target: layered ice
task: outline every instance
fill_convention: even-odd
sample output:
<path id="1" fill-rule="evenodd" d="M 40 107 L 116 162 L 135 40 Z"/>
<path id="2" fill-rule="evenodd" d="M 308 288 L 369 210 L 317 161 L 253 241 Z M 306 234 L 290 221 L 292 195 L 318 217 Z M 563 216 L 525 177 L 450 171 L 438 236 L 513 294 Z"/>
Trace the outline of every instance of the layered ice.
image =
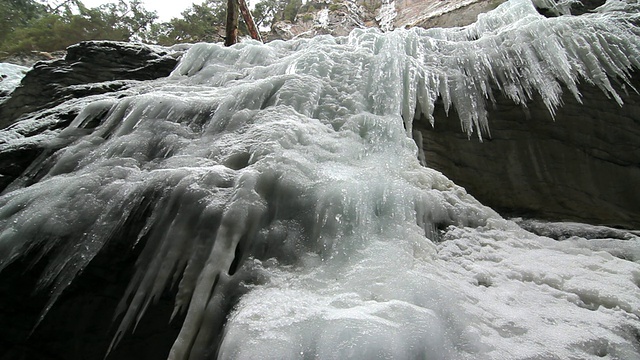
<path id="1" fill-rule="evenodd" d="M 383 359 L 429 358 L 442 359 L 533 359 L 640 358 L 640 265 L 636 259 L 621 258 L 577 242 L 560 242 L 528 232 L 481 204 L 439 172 L 421 165 L 411 129 L 414 119 L 424 117 L 432 122 L 436 102 L 458 114 L 463 132 L 489 135 L 486 107 L 497 92 L 524 106 L 533 98 L 541 98 L 551 113 L 561 104 L 561 93 L 567 90 L 579 99 L 578 82 L 592 83 L 621 104 L 617 85 L 628 83 L 630 73 L 640 67 L 640 31 L 624 16 L 606 12 L 576 17 L 543 18 L 526 0 L 511 0 L 464 29 L 357 30 L 345 38 L 321 37 L 265 44 L 249 41 L 227 48 L 217 44 L 193 44 L 169 78 L 135 84 L 120 92 L 69 101 L 50 111 L 72 107 L 81 111 L 67 129 L 46 131 L 33 139 L 20 129 L 37 126 L 29 117 L 2 132 L 1 148 L 36 140 L 48 150 L 0 196 L 0 269 L 28 253 L 48 260 L 39 285 L 52 293 L 45 312 L 102 249 L 109 246 L 141 250 L 132 279 L 119 307 L 113 346 L 135 326 L 165 289 L 175 289 L 175 316 L 185 314 L 181 330 L 169 354 L 169 359 L 342 358 Z"/>

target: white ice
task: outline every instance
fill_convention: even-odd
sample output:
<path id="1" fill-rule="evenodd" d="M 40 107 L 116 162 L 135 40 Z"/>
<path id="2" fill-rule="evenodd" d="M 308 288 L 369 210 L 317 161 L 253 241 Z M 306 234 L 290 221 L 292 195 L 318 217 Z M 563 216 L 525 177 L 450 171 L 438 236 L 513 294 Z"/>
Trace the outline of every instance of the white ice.
<path id="1" fill-rule="evenodd" d="M 193 44 L 169 78 L 135 84 L 125 91 L 70 101 L 52 110 L 81 109 L 69 129 L 44 132 L 35 141 L 46 146 L 51 155 L 39 158 L 31 171 L 45 176 L 27 188 L 19 178 L 0 198 L 0 269 L 29 251 L 55 254 L 42 275 L 41 286 L 50 290 L 53 302 L 104 246 L 117 241 L 142 248 L 136 272 L 122 301 L 114 345 L 167 287 L 177 288 L 175 314 L 187 314 L 169 359 L 198 359 L 215 354 L 224 359 L 286 358 L 439 359 L 640 359 L 640 264 L 573 240 L 560 242 L 530 233 L 481 204 L 439 172 L 419 165 L 417 147 L 411 138 L 412 121 L 422 115 L 430 122 L 437 101 L 458 114 L 464 133 L 488 134 L 487 104 L 497 92 L 523 105 L 538 95 L 553 113 L 564 90 L 578 97 L 577 82 L 590 82 L 621 103 L 612 79 L 623 82 L 640 66 L 639 30 L 612 12 L 545 19 L 526 0 L 511 0 L 464 29 L 357 30 L 345 38 L 321 37 L 263 45 L 249 40 L 229 48 L 214 44 Z M 20 131 L 38 126 L 32 117 L 6 129 L 0 151 L 31 140 Z M 135 239 L 121 238 L 124 225 L 137 228 Z M 241 294 L 238 302 L 227 314 L 228 299 Z M 223 323 L 221 344 L 214 341 Z"/>
<path id="2" fill-rule="evenodd" d="M 26 67 L 8 63 L 0 63 L 0 92 L 10 93 L 17 87 L 24 76 L 29 69 Z"/>
<path id="3" fill-rule="evenodd" d="M 378 13 L 376 17 L 376 21 L 377 21 L 380 29 L 384 31 L 389 31 L 394 29 L 394 21 L 397 15 L 396 6 L 395 1 L 383 1 L 383 2 L 379 9 L 378 8 Z"/>

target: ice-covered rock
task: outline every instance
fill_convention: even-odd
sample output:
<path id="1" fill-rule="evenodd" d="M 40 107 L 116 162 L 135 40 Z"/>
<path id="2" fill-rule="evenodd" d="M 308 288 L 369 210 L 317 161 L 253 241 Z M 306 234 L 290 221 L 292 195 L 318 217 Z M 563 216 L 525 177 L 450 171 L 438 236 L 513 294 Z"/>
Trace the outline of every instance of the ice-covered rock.
<path id="1" fill-rule="evenodd" d="M 279 21 L 274 24 L 270 32 L 267 36 L 267 40 L 289 40 L 297 38 L 309 38 L 320 35 L 347 36 L 353 29 L 365 27 L 367 17 L 365 8 L 358 1 L 352 0 L 345 0 L 337 2 L 321 4 L 315 3 L 321 8 L 311 10 L 307 12 L 297 15 L 295 21 Z"/>
<path id="2" fill-rule="evenodd" d="M 73 98 L 113 91 L 123 88 L 126 84 L 116 80 L 146 80 L 167 76 L 176 64 L 176 53 L 164 48 L 138 44 L 112 42 L 86 41 L 69 47 L 64 59 L 37 62 L 24 79 L 23 86 L 16 91 L 9 100 L 0 105 L 0 128 L 5 128 L 24 114 L 56 105 Z"/>
<path id="3" fill-rule="evenodd" d="M 395 1 L 387 1 L 382 3 L 381 7 L 378 9 L 378 13 L 376 17 L 376 20 L 378 24 L 380 29 L 384 31 L 389 31 L 394 29 L 394 21 L 397 16 L 396 6 Z"/>

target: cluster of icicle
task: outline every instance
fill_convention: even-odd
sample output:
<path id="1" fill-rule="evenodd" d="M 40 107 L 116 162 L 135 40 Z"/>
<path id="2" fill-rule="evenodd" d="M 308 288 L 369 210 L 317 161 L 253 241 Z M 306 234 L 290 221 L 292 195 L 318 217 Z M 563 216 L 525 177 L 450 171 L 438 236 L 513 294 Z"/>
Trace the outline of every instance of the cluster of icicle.
<path id="1" fill-rule="evenodd" d="M 283 266 L 343 271 L 369 247 L 391 239 L 427 255 L 432 251 L 430 238 L 436 225 L 480 225 L 498 217 L 436 171 L 421 167 L 416 158 L 417 148 L 409 136 L 414 119 L 423 115 L 433 123 L 433 110 L 440 98 L 446 111 L 455 108 L 465 133 L 489 134 L 486 106 L 497 92 L 522 105 L 539 96 L 551 113 L 560 105 L 563 88 L 580 98 L 577 85 L 581 80 L 596 86 L 621 103 L 613 82 L 628 82 L 631 70 L 640 68 L 640 31 L 624 17 L 609 12 L 577 17 L 543 18 L 528 0 L 511 0 L 464 28 L 397 30 L 386 34 L 375 30 L 357 30 L 345 38 L 324 37 L 263 45 L 248 40 L 229 49 L 216 44 L 193 44 L 169 78 L 143 83 L 118 93 L 91 97 L 69 128 L 37 139 L 57 149 L 62 142 L 67 146 L 43 156 L 29 170 L 30 174 L 44 174 L 38 183 L 22 188 L 20 178 L 0 198 L 0 269 L 31 251 L 49 260 L 40 283 L 53 294 L 45 312 L 102 248 L 113 242 L 124 242 L 131 248 L 143 246 L 135 274 L 122 301 L 114 345 L 165 289 L 177 286 L 174 316 L 186 313 L 183 327 L 172 349 L 170 359 L 198 359 L 215 355 L 220 345 L 220 333 L 230 310 L 229 295 L 251 290 L 246 284 L 265 282 L 269 269 L 261 262 L 269 258 Z M 429 346 L 412 354 L 425 354 L 445 346 L 458 349 L 454 340 L 424 342 L 405 336 L 396 356 L 411 356 L 409 348 Z M 21 140 L 7 128 L 5 139 Z M 123 237 L 135 231 L 133 240 Z"/>

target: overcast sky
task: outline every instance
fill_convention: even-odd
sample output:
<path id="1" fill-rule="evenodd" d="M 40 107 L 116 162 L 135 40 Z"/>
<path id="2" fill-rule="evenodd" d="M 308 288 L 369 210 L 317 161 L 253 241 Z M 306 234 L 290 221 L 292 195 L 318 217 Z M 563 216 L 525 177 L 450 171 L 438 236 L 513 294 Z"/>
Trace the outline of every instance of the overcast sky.
<path id="1" fill-rule="evenodd" d="M 174 17 L 178 17 L 182 11 L 188 8 L 194 3 L 200 3 L 203 1 L 201 0 L 143 0 L 141 1 L 144 5 L 145 9 L 156 11 L 160 21 L 167 21 Z M 89 7 L 95 7 L 106 3 L 117 2 L 117 0 L 82 0 L 82 3 Z"/>

